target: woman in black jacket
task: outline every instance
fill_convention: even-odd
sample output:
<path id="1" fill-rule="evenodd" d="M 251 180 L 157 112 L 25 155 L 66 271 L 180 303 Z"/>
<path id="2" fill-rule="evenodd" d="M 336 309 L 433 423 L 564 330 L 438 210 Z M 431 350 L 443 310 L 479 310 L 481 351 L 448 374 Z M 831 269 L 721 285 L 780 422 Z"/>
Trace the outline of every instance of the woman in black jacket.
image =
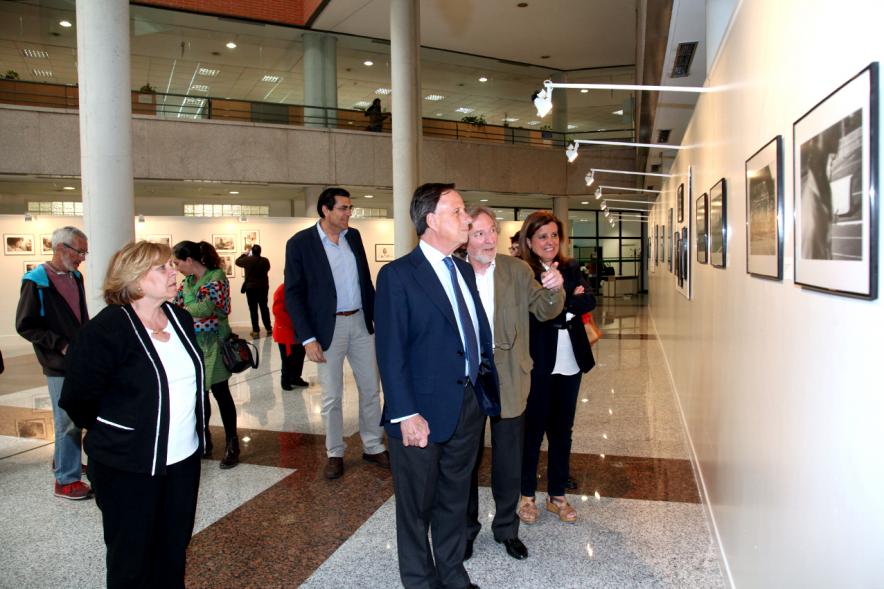
<path id="1" fill-rule="evenodd" d="M 172 252 L 168 246 L 141 241 L 124 246 L 110 261 L 103 289 L 108 306 L 80 330 L 67 355 L 67 372 L 59 404 L 79 427 L 87 429 L 84 446 L 89 457 L 88 472 L 101 511 L 107 554 L 107 587 L 184 587 L 185 554 L 193 529 L 199 483 L 202 436 L 204 365 L 189 313 L 167 302 L 177 294 L 176 269 L 171 263 Z"/>
<path id="2" fill-rule="evenodd" d="M 531 316 L 529 325 L 530 349 L 533 362 L 530 390 L 525 413 L 525 431 L 520 502 L 518 514 L 523 523 L 535 523 L 539 515 L 534 496 L 537 485 L 537 473 L 541 443 L 545 434 L 548 440 L 547 497 L 546 509 L 558 515 L 561 522 L 574 523 L 578 514 L 564 496 L 571 448 L 571 436 L 582 375 L 595 365 L 582 320 L 583 314 L 590 312 L 596 305 L 595 298 L 587 292 L 587 285 L 575 260 L 565 257 L 560 251 L 562 222 L 548 211 L 538 211 L 527 217 L 520 231 L 520 255 L 534 270 L 537 281 L 549 267 L 557 266 L 563 277 L 566 296 L 564 311 L 553 320 L 542 322 Z"/>

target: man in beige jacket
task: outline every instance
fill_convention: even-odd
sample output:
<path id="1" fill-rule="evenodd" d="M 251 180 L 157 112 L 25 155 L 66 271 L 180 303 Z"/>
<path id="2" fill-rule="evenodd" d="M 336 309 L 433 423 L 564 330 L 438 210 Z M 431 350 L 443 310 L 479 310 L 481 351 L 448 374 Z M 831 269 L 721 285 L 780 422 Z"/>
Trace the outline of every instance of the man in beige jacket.
<path id="1" fill-rule="evenodd" d="M 498 226 L 493 211 L 480 205 L 467 211 L 472 220 L 467 247 L 468 260 L 475 271 L 481 301 L 492 326 L 495 363 L 500 381 L 501 416 L 491 418 L 492 450 L 492 491 L 496 507 L 491 529 L 496 542 L 502 543 L 511 557 L 521 560 L 528 556 L 528 550 L 518 537 L 519 519 L 516 513 L 520 490 L 524 413 L 529 392 L 532 361 L 529 350 L 529 312 L 542 321 L 553 319 L 561 313 L 564 303 L 563 278 L 555 266 L 542 276 L 542 284 L 537 282 L 530 267 L 520 259 L 505 255 L 497 256 Z M 478 471 L 484 447 L 484 434 L 478 450 L 479 454 L 473 473 L 467 516 L 468 539 L 464 559 L 471 558 L 474 541 L 481 527 L 478 518 Z"/>

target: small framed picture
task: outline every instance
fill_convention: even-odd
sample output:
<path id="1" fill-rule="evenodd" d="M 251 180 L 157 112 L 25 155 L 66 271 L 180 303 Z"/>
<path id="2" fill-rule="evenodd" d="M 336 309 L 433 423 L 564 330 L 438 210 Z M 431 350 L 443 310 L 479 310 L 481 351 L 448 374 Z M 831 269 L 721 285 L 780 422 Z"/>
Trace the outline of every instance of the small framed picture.
<path id="1" fill-rule="evenodd" d="M 154 243 L 165 245 L 172 248 L 172 236 L 167 234 L 150 234 L 146 235 L 144 239 L 149 242 Z"/>
<path id="2" fill-rule="evenodd" d="M 227 277 L 231 278 L 235 277 L 235 262 L 233 254 L 221 254 L 219 256 L 221 264 L 220 263 L 220 268 L 224 270 Z"/>
<path id="3" fill-rule="evenodd" d="M 796 284 L 837 294 L 872 299 L 877 298 L 879 219 L 880 200 L 878 146 L 880 140 L 878 63 L 874 62 L 829 95 L 793 124 L 794 230 L 794 277 Z"/>
<path id="4" fill-rule="evenodd" d="M 782 279 L 783 249 L 783 231 L 784 205 L 782 179 L 783 174 L 782 137 L 778 135 L 749 158 L 745 163 L 746 185 L 746 207 L 747 273 L 755 276 L 778 279 Z"/>
<path id="5" fill-rule="evenodd" d="M 674 272 L 673 267 L 674 243 L 674 239 L 670 238 L 668 246 L 668 268 L 670 272 Z M 673 209 L 669 207 L 669 222 L 668 226 L 670 231 L 674 231 L 674 220 Z"/>
<path id="6" fill-rule="evenodd" d="M 683 288 L 683 277 L 681 273 L 681 233 L 677 231 L 673 233 L 673 238 L 675 245 L 675 259 L 674 263 L 676 271 L 677 285 L 679 289 Z"/>
<path id="7" fill-rule="evenodd" d="M 235 252 L 236 238 L 234 234 L 212 234 L 212 244 L 217 252 Z"/>
<path id="8" fill-rule="evenodd" d="M 659 239 L 659 231 L 660 227 L 659 224 L 655 224 L 654 231 L 654 258 L 655 266 L 658 265 L 660 252 Z"/>
<path id="9" fill-rule="evenodd" d="M 52 256 L 54 254 L 51 242 L 51 234 L 40 234 L 40 255 L 48 256 Z"/>
<path id="10" fill-rule="evenodd" d="M 5 255 L 35 255 L 35 249 L 34 236 L 31 234 L 4 234 Z"/>
<path id="11" fill-rule="evenodd" d="M 703 264 L 708 264 L 708 194 L 705 193 L 696 199 L 696 217 L 695 221 L 696 241 L 696 252 L 697 262 Z"/>
<path id="12" fill-rule="evenodd" d="M 260 243 L 260 234 L 258 230 L 245 230 L 240 232 L 240 238 L 242 246 L 241 251 L 246 251 L 250 250 L 252 246 Z"/>
<path id="13" fill-rule="evenodd" d="M 37 267 L 44 262 L 37 260 L 32 261 L 25 261 L 22 263 L 23 267 L 23 273 L 29 272 L 37 268 Z"/>
<path id="14" fill-rule="evenodd" d="M 375 262 L 388 262 L 394 260 L 394 245 L 390 244 L 375 244 Z"/>
<path id="15" fill-rule="evenodd" d="M 684 222 L 684 183 L 680 183 L 677 189 L 677 222 L 682 223 Z"/>
<path id="16" fill-rule="evenodd" d="M 723 178 L 709 190 L 709 259 L 712 266 L 722 268 L 726 267 L 727 227 L 727 201 L 726 180 Z"/>
<path id="17" fill-rule="evenodd" d="M 685 296 L 689 298 L 690 292 L 689 269 L 690 258 L 689 254 L 690 250 L 689 241 L 689 231 L 687 226 L 683 226 L 681 230 L 680 243 L 681 250 L 679 256 L 680 263 L 679 266 L 679 284 L 682 289 Z"/>

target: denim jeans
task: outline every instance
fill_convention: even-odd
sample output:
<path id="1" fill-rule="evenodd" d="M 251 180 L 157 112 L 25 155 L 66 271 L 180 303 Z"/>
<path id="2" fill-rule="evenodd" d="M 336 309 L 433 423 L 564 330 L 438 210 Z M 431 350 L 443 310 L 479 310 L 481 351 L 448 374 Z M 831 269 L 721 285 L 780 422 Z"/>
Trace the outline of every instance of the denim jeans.
<path id="1" fill-rule="evenodd" d="M 59 407 L 58 403 L 64 381 L 64 377 L 47 376 L 49 393 L 51 398 L 54 422 L 55 442 L 55 476 L 58 483 L 63 485 L 72 483 L 80 480 L 82 475 L 81 456 L 81 448 L 82 440 L 81 429 L 77 428 L 64 410 Z"/>

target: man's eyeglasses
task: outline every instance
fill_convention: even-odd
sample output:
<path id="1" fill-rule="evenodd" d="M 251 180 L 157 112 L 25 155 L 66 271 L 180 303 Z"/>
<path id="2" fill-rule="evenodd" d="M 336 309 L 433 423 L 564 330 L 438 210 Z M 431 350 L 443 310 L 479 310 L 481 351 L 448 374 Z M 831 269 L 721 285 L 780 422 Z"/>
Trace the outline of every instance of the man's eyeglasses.
<path id="1" fill-rule="evenodd" d="M 66 248 L 71 250 L 80 256 L 84 257 L 84 258 L 89 254 L 88 250 L 81 250 L 74 247 L 66 243 L 62 243 L 62 245 Z"/>

